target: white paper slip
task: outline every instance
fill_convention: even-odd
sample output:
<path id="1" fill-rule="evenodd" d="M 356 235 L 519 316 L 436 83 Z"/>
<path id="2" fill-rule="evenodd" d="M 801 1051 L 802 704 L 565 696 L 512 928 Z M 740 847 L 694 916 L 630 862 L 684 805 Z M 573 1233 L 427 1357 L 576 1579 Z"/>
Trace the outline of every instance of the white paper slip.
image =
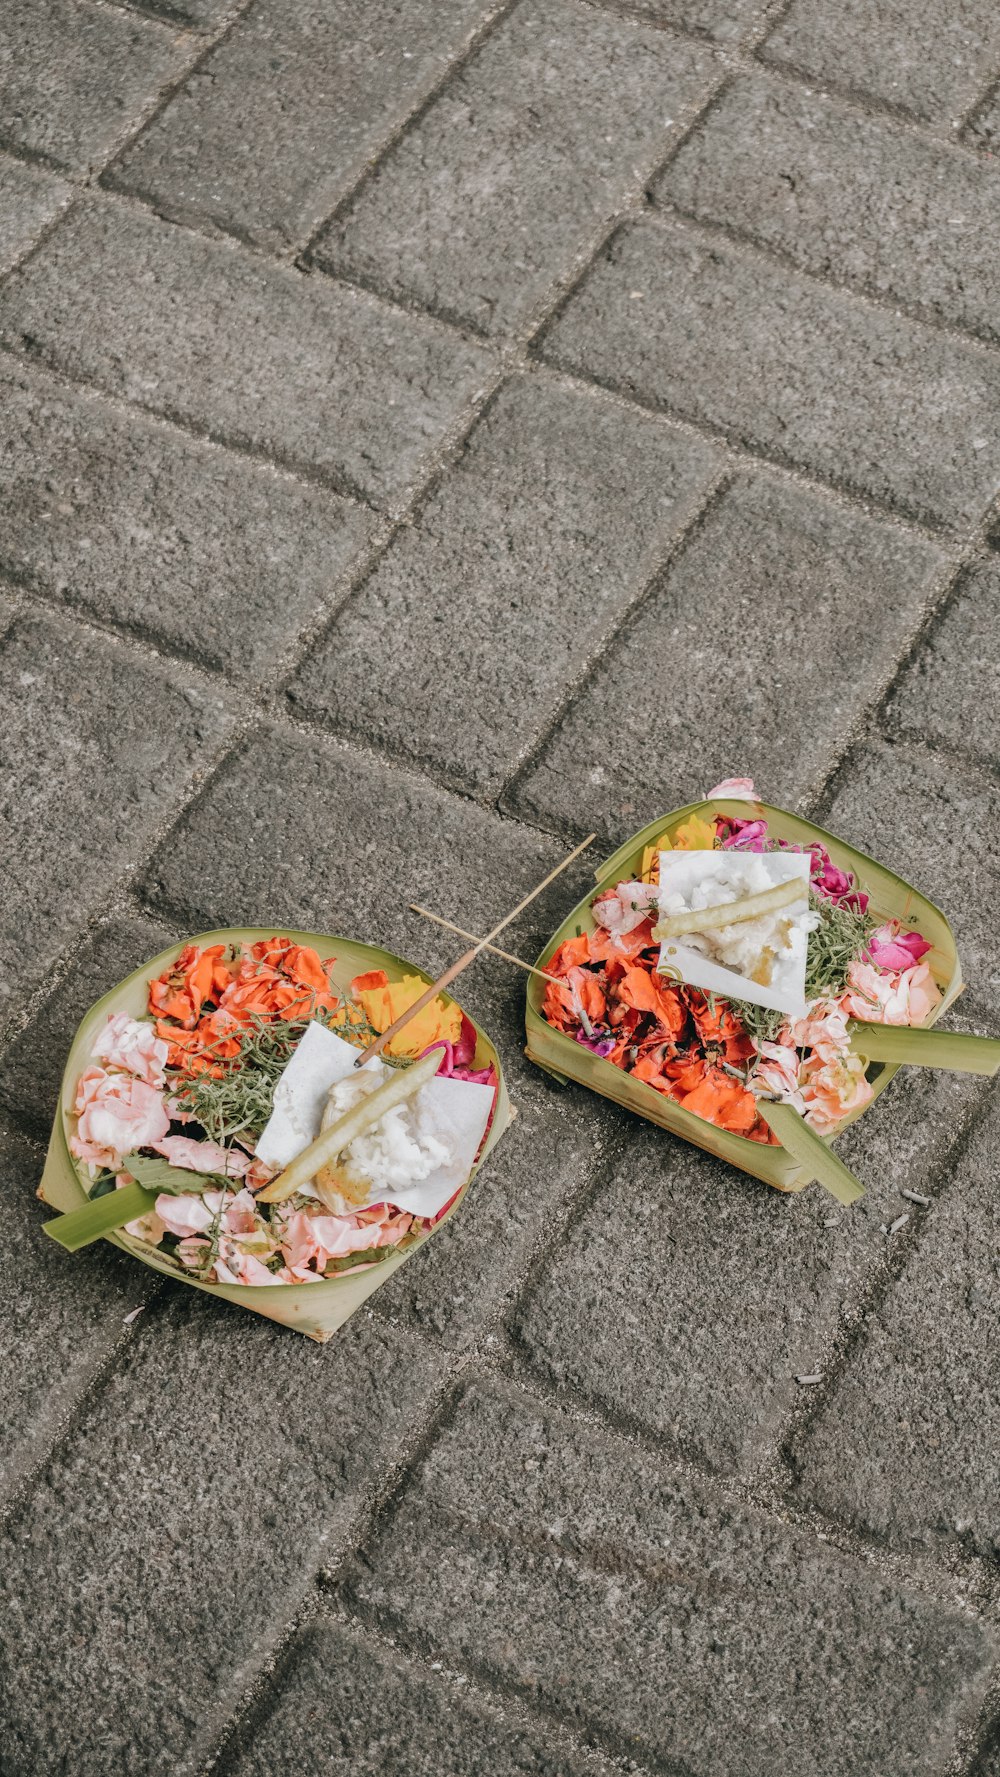
<path id="1" fill-rule="evenodd" d="M 809 907 L 808 892 L 811 860 L 808 854 L 780 851 L 766 854 L 697 850 L 660 852 L 659 910 L 661 918 L 721 906 L 718 925 L 710 931 L 672 937 L 662 941 L 657 971 L 720 997 L 744 1000 L 797 1017 L 805 1013 L 805 974 L 808 934 L 819 918 Z M 726 927 L 724 898 L 742 899 L 795 880 L 801 882 L 801 896 L 768 915 Z"/>
<path id="2" fill-rule="evenodd" d="M 429 1127 L 447 1151 L 447 1158 L 425 1177 L 404 1186 L 388 1187 L 374 1179 L 366 1202 L 388 1202 L 421 1218 L 436 1215 L 467 1179 L 484 1136 L 494 1100 L 494 1088 L 480 1083 L 436 1076 L 427 1081 L 412 1101 L 424 1127 Z M 321 1024 L 311 1022 L 275 1088 L 273 1112 L 256 1146 L 257 1156 L 269 1166 L 285 1167 L 317 1136 L 330 1087 L 352 1074 L 359 1050 Z M 390 1071 L 377 1056 L 360 1071 L 373 1070 L 380 1079 Z"/>

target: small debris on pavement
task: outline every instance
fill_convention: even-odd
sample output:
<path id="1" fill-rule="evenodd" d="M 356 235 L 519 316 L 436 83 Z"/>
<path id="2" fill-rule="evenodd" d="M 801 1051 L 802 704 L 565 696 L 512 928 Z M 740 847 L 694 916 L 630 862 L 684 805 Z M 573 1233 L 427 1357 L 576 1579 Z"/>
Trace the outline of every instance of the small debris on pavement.
<path id="1" fill-rule="evenodd" d="M 821 1382 L 824 1378 L 821 1372 L 798 1375 L 794 1379 L 801 1385 L 806 1386 L 815 1385 Z"/>
<path id="2" fill-rule="evenodd" d="M 899 1231 L 910 1219 L 909 1213 L 903 1213 L 891 1223 L 888 1230 L 888 1234 L 892 1235 Z"/>
<path id="3" fill-rule="evenodd" d="M 931 1200 L 929 1197 L 907 1189 L 901 1189 L 900 1194 L 904 1199 L 915 1204 L 926 1207 L 930 1204 Z"/>

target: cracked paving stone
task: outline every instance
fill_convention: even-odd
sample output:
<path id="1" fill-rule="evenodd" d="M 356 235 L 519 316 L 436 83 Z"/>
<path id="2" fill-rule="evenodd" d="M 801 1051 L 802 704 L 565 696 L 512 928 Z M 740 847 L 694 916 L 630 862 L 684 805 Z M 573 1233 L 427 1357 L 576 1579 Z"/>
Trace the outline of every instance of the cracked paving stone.
<path id="1" fill-rule="evenodd" d="M 324 643 L 305 661 L 290 690 L 295 705 L 479 794 L 494 794 L 523 758 L 608 628 L 661 563 L 670 533 L 693 507 L 717 470 L 717 452 L 651 417 L 540 375 L 514 378 L 482 417 L 455 466 L 443 476 L 413 525 L 400 532 L 372 575 L 338 615 Z"/>
<path id="2" fill-rule="evenodd" d="M 232 1767 L 234 1777 L 274 1777 L 277 1772 L 295 1772 L 298 1777 L 444 1777 L 595 1777 L 594 1763 L 585 1755 L 576 1758 L 554 1750 L 547 1735 L 498 1713 L 454 1678 L 431 1674 L 399 1652 L 385 1648 L 337 1622 L 319 1622 L 300 1633 L 272 1686 L 272 1705 L 263 1724 L 257 1723 L 239 1737 L 240 1750 Z"/>
<path id="3" fill-rule="evenodd" d="M 630 0 L 632 10 L 640 17 L 713 38 L 726 45 L 731 45 L 746 34 L 754 24 L 759 10 L 759 0 Z"/>
<path id="4" fill-rule="evenodd" d="M 139 966 L 174 941 L 176 934 L 168 927 L 138 915 L 114 915 L 80 948 L 66 977 L 51 992 L 23 1030 L 4 1051 L 0 1083 L 0 1098 L 14 1117 L 37 1136 L 49 1136 L 70 1044 L 80 1022 L 93 1004 Z"/>
<path id="5" fill-rule="evenodd" d="M 992 554 L 963 575 L 955 595 L 894 689 L 887 709 L 889 724 L 961 752 L 973 753 L 993 770 L 1000 750 L 1000 556 Z"/>
<path id="6" fill-rule="evenodd" d="M 996 1159 L 1000 1120 L 994 1110 L 953 1165 L 944 1194 L 924 1219 L 920 1239 L 897 1283 L 868 1322 L 863 1339 L 832 1394 L 802 1438 L 797 1454 L 800 1495 L 834 1516 L 897 1547 L 960 1545 L 996 1560 L 1000 1547 L 997 1499 L 1000 1488 L 1000 1413 L 995 1386 L 1000 1360 L 1000 1255 L 997 1240 L 1000 1182 Z"/>
<path id="7" fill-rule="evenodd" d="M 273 249 L 301 243 L 330 213 L 427 90 L 437 85 L 492 8 L 485 0 L 338 0 L 334 7 L 317 6 L 316 0 L 256 0 L 112 171 L 112 182 L 153 197 L 159 211 L 185 221 L 205 220 Z"/>
<path id="8" fill-rule="evenodd" d="M 954 151 L 953 146 L 925 141 L 911 130 L 815 91 L 790 88 L 761 74 L 732 84 L 669 165 L 656 190 L 659 196 L 700 221 L 721 225 L 783 254 L 807 272 L 858 285 L 884 300 L 912 305 L 936 320 L 968 330 L 994 343 L 1000 338 L 996 297 L 1000 268 L 995 221 L 1000 203 L 1000 168 Z"/>
<path id="9" fill-rule="evenodd" d="M 737 768 L 753 776 L 765 800 L 793 803 L 832 766 L 857 714 L 878 691 L 916 626 L 944 553 L 927 541 L 787 484 L 763 477 L 736 480 L 708 510 L 597 666 L 513 793 L 513 805 L 529 819 L 556 820 L 572 829 L 583 819 L 619 838 L 672 807 L 683 805 Z M 724 678 L 706 637 L 725 637 Z M 637 744 L 637 735 L 663 734 L 665 746 Z"/>
<path id="10" fill-rule="evenodd" d="M 0 1012 L 17 1005 L 26 987 L 43 977 L 80 924 L 99 908 L 120 873 L 141 860 L 162 821 L 180 803 L 198 767 L 210 761 L 233 724 L 224 690 L 188 682 L 183 672 L 165 663 L 149 661 L 105 636 L 89 634 L 58 617 L 22 615 L 0 644 L 0 681 L 8 714 L 0 772 L 0 880 L 4 888 L 0 930 L 3 963 Z"/>
<path id="11" fill-rule="evenodd" d="M 908 1206 L 898 1194 L 903 1187 L 923 1194 L 981 1096 L 982 1082 L 966 1076 L 902 1073 L 838 1144 L 838 1152 L 866 1187 L 866 1197 L 845 1213 L 815 1184 L 795 1195 L 784 1195 L 658 1130 L 645 1127 L 571 1228 L 516 1313 L 514 1329 L 524 1359 L 558 1388 L 569 1388 L 602 1411 L 664 1439 L 686 1457 L 717 1472 L 756 1470 L 771 1459 L 789 1426 L 799 1392 L 796 1376 L 825 1368 L 845 1317 L 858 1303 L 884 1256 L 883 1226 Z"/>
<path id="12" fill-rule="evenodd" d="M 716 66 L 708 50 L 568 0 L 533 0 L 515 10 L 449 82 L 431 107 L 382 160 L 351 204 L 320 239 L 315 256 L 327 268 L 492 335 L 522 324 L 622 203 L 642 167 L 663 156 L 669 127 L 700 94 Z"/>
<path id="13" fill-rule="evenodd" d="M 109 199 L 83 200 L 25 267 L 9 278 L 0 301 L 0 341 L 57 369 L 258 455 L 266 455 L 383 503 L 408 491 L 462 409 L 489 380 L 491 357 L 437 323 L 401 313 L 317 274 L 310 276 L 222 241 L 205 239 Z"/>
<path id="14" fill-rule="evenodd" d="M 928 524 L 960 528 L 975 521 L 1000 484 L 1000 363 L 971 341 L 966 343 L 803 276 L 755 250 L 732 245 L 688 222 L 650 215 L 620 231 L 545 335 L 540 349 L 547 359 L 690 421 L 717 429 L 732 441 Z"/>
<path id="15" fill-rule="evenodd" d="M 135 412 L 121 413 L 101 397 L 63 386 L 56 377 L 7 359 L 0 366 L 0 509 L 4 520 L 0 562 L 13 577 L 60 597 L 104 621 L 124 625 L 238 678 L 268 679 L 302 627 L 317 616 L 372 534 L 373 516 L 332 493 L 170 429 Z"/>
<path id="16" fill-rule="evenodd" d="M 192 54 L 191 44 L 162 24 L 87 0 L 5 0 L 3 20 L 7 49 L 0 48 L 0 139 L 82 173 L 103 163 L 123 137 L 137 127 L 162 88 L 179 75 Z"/>
<path id="17" fill-rule="evenodd" d="M 967 108 L 1000 58 L 1000 14 L 991 0 L 925 0 L 916 8 L 907 0 L 846 0 L 834 7 L 825 0 L 795 0 L 759 51 L 764 58 L 789 67 L 810 78 L 832 84 L 930 121 L 954 117 Z"/>
<path id="18" fill-rule="evenodd" d="M 944 1777 L 958 1729 L 976 1717 L 995 1650 L 987 1628 L 798 1529 L 716 1494 L 709 1482 L 674 1471 L 659 1457 L 572 1421 L 552 1407 L 483 1383 L 469 1386 L 382 1526 L 345 1577 L 345 1601 L 448 1662 L 469 1667 L 568 1721 L 589 1740 L 651 1768 L 705 1777 L 855 1777 L 862 1770 L 884 1777 Z M 893 1673 L 892 1684 L 872 1684 L 872 1670 Z"/>
<path id="19" fill-rule="evenodd" d="M 349 1533 L 367 1488 L 376 1482 L 414 1431 L 438 1378 L 438 1360 L 428 1348 L 359 1313 L 324 1347 L 226 1304 L 215 1304 L 178 1285 L 146 1309 L 118 1366 L 93 1396 L 6 1527 L 0 1618 L 0 1672 L 5 1690 L 5 1754 L 13 1771 L 71 1770 L 85 1777 L 112 1770 L 126 1777 L 172 1776 L 187 1759 L 200 1765 L 273 1634 L 280 1634 L 318 1567 Z M 83 1252 L 71 1263 L 88 1266 L 93 1255 Z M 52 1648 L 73 1650 L 55 1662 Z"/>

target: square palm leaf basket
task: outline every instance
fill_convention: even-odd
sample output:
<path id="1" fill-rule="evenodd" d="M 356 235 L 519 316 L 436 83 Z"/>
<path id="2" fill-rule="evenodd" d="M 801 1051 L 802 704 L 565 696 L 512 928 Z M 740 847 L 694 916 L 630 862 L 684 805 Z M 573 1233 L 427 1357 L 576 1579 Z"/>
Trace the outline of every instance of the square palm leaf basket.
<path id="1" fill-rule="evenodd" d="M 69 1140 L 76 1084 L 90 1054 L 94 1038 L 112 1013 L 125 1013 L 138 1020 L 146 1016 L 148 983 L 173 964 L 186 945 L 252 944 L 278 933 L 334 959 L 329 976 L 346 998 L 352 978 L 373 969 L 384 969 L 391 983 L 414 974 L 429 985 L 433 977 L 387 951 L 338 936 L 280 928 L 226 928 L 201 934 L 165 949 L 99 1000 L 84 1017 L 70 1048 L 38 1196 L 47 1204 L 64 1213 L 87 1203 L 86 1172 L 70 1155 Z M 315 1283 L 264 1287 L 207 1283 L 186 1275 L 149 1247 L 118 1229 L 103 1237 L 165 1276 L 281 1323 L 324 1343 L 376 1289 L 419 1252 L 459 1208 L 476 1173 L 503 1133 L 512 1114 L 498 1054 L 485 1032 L 476 1024 L 475 1068 L 495 1067 L 498 1085 L 493 1121 L 469 1178 L 440 1221 L 404 1252 Z"/>
<path id="2" fill-rule="evenodd" d="M 686 1110 L 644 1081 L 638 1080 L 553 1027 L 540 1015 L 545 983 L 533 975 L 527 992 L 526 1031 L 528 1057 L 562 1083 L 573 1079 L 784 1192 L 798 1192 L 823 1173 L 834 1175 L 831 1187 L 846 1203 L 861 1191 L 843 1167 L 843 1192 L 836 1185 L 837 1160 L 823 1156 L 846 1126 L 868 1110 L 910 1054 L 916 1032 L 891 1026 L 854 1025 L 854 1048 L 866 1058 L 873 1099 L 844 1119 L 832 1137 L 816 1137 L 788 1107 L 774 1107 L 774 1128 L 782 1145 L 766 1145 L 723 1129 Z M 596 928 L 590 905 L 598 894 L 640 874 L 645 849 L 694 815 L 712 822 L 717 815 L 733 818 L 764 817 L 771 835 L 804 849 L 821 842 L 837 865 L 854 875 L 877 916 L 915 926 L 932 946 L 925 959 L 943 997 L 926 1024 L 933 1024 L 964 989 L 953 932 L 943 913 L 919 891 L 874 860 L 805 819 L 763 803 L 711 797 L 656 819 L 627 841 L 596 872 L 596 890 L 575 907 L 537 958 L 541 970 L 563 941 Z M 975 1071 L 994 1072 L 1000 1046 L 949 1034 L 941 1039 L 942 1065 L 973 1066 Z M 946 1045 L 980 1044 L 972 1059 L 948 1060 Z M 927 1043 L 923 1044 L 927 1063 L 936 1064 Z"/>

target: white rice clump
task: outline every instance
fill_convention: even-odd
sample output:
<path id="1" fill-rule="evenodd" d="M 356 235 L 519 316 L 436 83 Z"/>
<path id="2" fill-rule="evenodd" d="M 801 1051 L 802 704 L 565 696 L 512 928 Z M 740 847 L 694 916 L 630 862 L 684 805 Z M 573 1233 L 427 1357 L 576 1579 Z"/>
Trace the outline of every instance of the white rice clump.
<path id="1" fill-rule="evenodd" d="M 450 1160 L 450 1150 L 440 1138 L 440 1130 L 432 1108 L 421 1104 L 422 1093 L 415 1098 L 390 1108 L 372 1128 L 353 1139 L 342 1158 L 353 1172 L 370 1178 L 386 1189 L 401 1189 L 427 1178 Z M 329 1105 L 340 1116 L 384 1082 L 373 1072 L 356 1074 L 339 1082 L 330 1090 Z"/>
<path id="2" fill-rule="evenodd" d="M 801 905 L 797 901 L 754 919 L 683 935 L 683 945 L 751 979 L 767 950 L 782 956 L 783 966 L 804 956 L 809 932 L 818 924 L 819 915 L 808 909 L 807 886 L 803 880 Z M 724 869 L 691 887 L 689 899 L 677 891 L 660 894 L 660 917 L 722 905 L 727 902 L 742 900 L 776 886 L 761 856 L 744 852 L 734 859 L 738 877 Z"/>

